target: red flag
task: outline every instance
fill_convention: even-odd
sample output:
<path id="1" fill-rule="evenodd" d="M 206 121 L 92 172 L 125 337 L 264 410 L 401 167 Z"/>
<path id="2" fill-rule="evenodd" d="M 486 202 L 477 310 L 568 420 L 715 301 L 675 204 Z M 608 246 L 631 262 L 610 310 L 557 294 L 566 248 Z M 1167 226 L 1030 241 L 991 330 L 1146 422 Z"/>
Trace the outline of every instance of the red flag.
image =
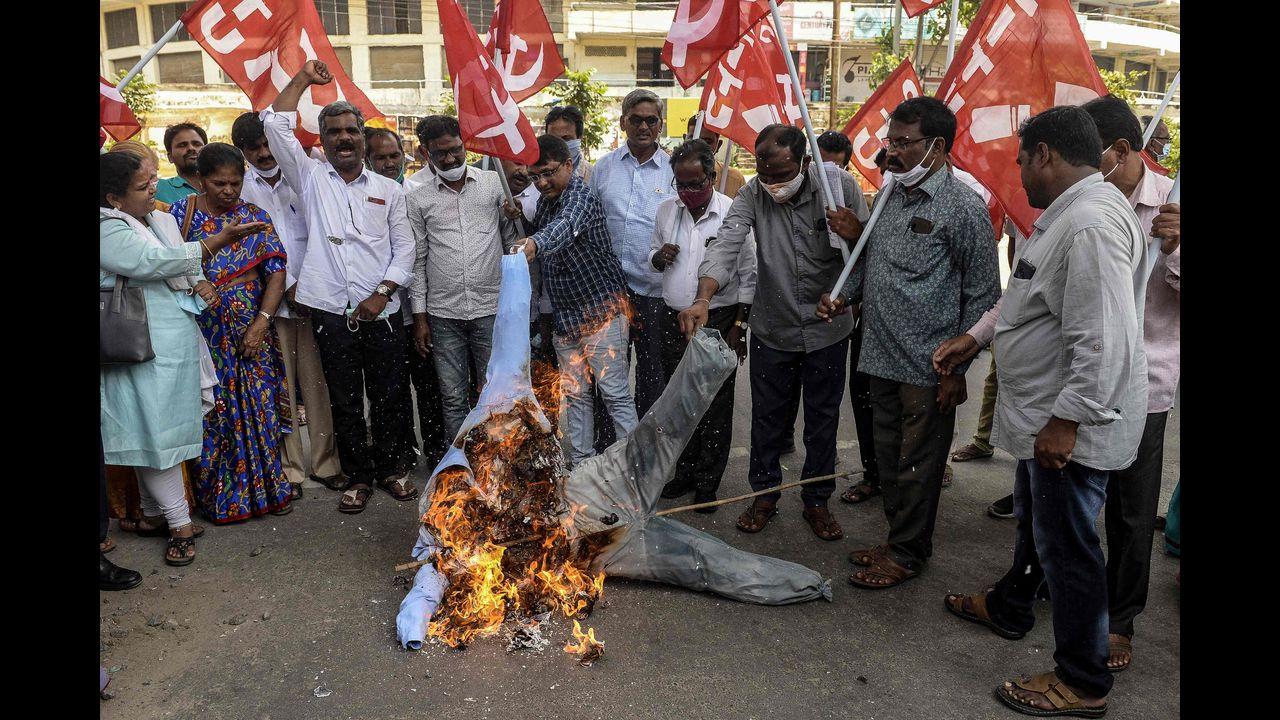
<path id="1" fill-rule="evenodd" d="M 517 102 L 521 102 L 539 92 L 564 72 L 565 68 L 556 46 L 554 36 L 540 3 L 536 0 L 499 0 L 493 15 L 485 48 L 487 54 L 498 66 L 507 90 Z"/>
<path id="2" fill-rule="evenodd" d="M 913 18 L 922 13 L 932 9 L 942 4 L 943 0 L 902 0 L 905 15 L 909 18 Z"/>
<path id="3" fill-rule="evenodd" d="M 1019 143 L 1016 130 L 1023 119 L 1056 105 L 1079 105 L 1107 92 L 1068 0 L 988 0 L 969 28 L 940 87 L 940 97 L 957 116 L 957 131 L 952 153 L 957 162 L 994 193 L 1022 234 L 1029 235 L 1038 211 L 1029 207 L 1016 162 Z"/>
<path id="4" fill-rule="evenodd" d="M 307 147 L 319 144 L 318 111 L 329 103 L 344 99 L 359 108 L 367 121 L 384 117 L 344 71 L 330 43 L 314 4 L 304 0 L 227 0 L 201 0 L 189 8 L 181 18 L 189 33 L 247 95 L 255 111 L 265 109 L 306 62 L 313 59 L 325 62 L 335 81 L 322 86 L 311 86 L 300 98 L 297 137 Z"/>
<path id="5" fill-rule="evenodd" d="M 852 160 L 861 174 L 878 189 L 884 179 L 873 161 L 882 147 L 881 142 L 888 132 L 889 115 L 900 104 L 909 98 L 921 96 L 921 82 L 909 59 L 904 59 L 900 65 L 883 81 L 849 121 L 842 131 L 851 141 L 853 148 Z"/>
<path id="6" fill-rule="evenodd" d="M 700 78 L 753 27 L 758 20 L 770 12 L 768 0 L 680 0 L 661 54 L 662 60 L 671 70 L 682 87 L 689 88 Z"/>
<path id="7" fill-rule="evenodd" d="M 140 123 L 126 103 L 121 93 L 116 90 L 115 85 L 100 76 L 100 130 L 104 131 L 117 141 L 123 141 L 138 133 L 141 129 Z M 105 138 L 100 131 L 100 148 L 105 142 Z"/>
<path id="8" fill-rule="evenodd" d="M 803 122 L 782 51 L 771 24 L 763 19 L 716 63 L 708 75 L 699 108 L 705 113 L 703 126 L 733 140 L 741 147 L 752 148 L 760 131 L 769 124 L 780 123 L 802 126 Z"/>
<path id="9" fill-rule="evenodd" d="M 535 164 L 540 154 L 532 127 L 512 96 L 506 91 L 500 71 L 489 59 L 474 29 L 456 0 L 437 0 L 448 71 L 453 83 L 453 89 L 458 118 L 464 144 L 472 151 L 528 165 Z"/>

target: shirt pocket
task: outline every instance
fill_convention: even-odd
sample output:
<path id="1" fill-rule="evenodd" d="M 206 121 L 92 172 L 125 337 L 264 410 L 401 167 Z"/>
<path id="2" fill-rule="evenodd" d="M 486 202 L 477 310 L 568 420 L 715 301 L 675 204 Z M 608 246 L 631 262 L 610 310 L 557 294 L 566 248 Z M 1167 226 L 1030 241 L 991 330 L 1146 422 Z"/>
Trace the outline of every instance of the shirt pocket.
<path id="1" fill-rule="evenodd" d="M 942 263 L 950 262 L 949 242 L 940 225 L 935 225 L 930 233 L 925 234 L 916 232 L 908 228 L 894 242 L 889 248 L 888 259 L 894 266 L 912 276 L 919 276 L 927 274 Z"/>
<path id="2" fill-rule="evenodd" d="M 359 225 L 357 229 L 363 234 L 374 239 L 387 237 L 389 230 L 389 222 L 387 206 L 374 203 L 368 200 L 358 201 L 353 198 L 351 203 L 362 202 L 363 206 L 354 216 L 358 219 Z"/>

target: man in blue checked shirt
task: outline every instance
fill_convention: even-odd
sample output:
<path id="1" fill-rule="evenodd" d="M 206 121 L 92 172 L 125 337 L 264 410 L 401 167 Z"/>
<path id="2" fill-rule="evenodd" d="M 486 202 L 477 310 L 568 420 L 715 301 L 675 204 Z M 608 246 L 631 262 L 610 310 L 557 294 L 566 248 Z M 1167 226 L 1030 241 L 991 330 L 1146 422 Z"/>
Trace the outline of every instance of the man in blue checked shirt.
<path id="1" fill-rule="evenodd" d="M 664 200 L 674 197 L 673 175 L 668 156 L 657 144 L 663 126 L 663 103 L 652 91 L 637 88 L 622 101 L 621 127 L 628 139 L 624 145 L 602 157 L 593 168 L 589 183 L 603 205 L 614 252 L 621 265 L 630 290 L 635 317 L 630 341 L 636 354 L 636 411 L 642 417 L 666 387 L 662 365 L 660 322 L 665 306 L 662 296 L 662 275 L 649 262 L 650 246 L 658 205 Z"/>
<path id="2" fill-rule="evenodd" d="M 557 136 L 545 135 L 538 138 L 540 157 L 528 172 L 541 195 L 532 225 L 535 231 L 523 244 L 527 259 L 541 258 L 543 277 L 553 308 L 553 343 L 560 367 L 572 461 L 574 465 L 593 455 L 593 416 L 591 382 L 593 376 L 612 419 L 618 439 L 627 436 L 639 422 L 628 381 L 627 351 L 629 331 L 627 315 L 627 284 L 612 245 L 601 200 L 574 171 L 567 144 Z"/>

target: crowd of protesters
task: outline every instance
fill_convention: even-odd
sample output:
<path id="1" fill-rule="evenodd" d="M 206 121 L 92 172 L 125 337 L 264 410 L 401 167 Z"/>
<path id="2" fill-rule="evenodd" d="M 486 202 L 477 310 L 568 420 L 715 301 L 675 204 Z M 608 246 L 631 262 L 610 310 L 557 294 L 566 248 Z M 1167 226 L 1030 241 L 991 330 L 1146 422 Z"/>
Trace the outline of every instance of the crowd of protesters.
<path id="1" fill-rule="evenodd" d="M 638 88 L 621 101 L 622 145 L 589 164 L 582 150 L 584 119 L 576 107 L 555 107 L 547 116 L 535 164 L 470 165 L 457 119 L 430 115 L 415 127 L 423 169 L 405 178 L 408 157 L 396 132 L 366 127 L 357 107 L 338 101 L 319 111 L 320 160 L 295 138 L 299 99 L 310 86 L 333 81 L 324 63 L 310 61 L 266 111 L 239 116 L 225 145 L 188 122 L 168 128 L 163 142 L 178 175 L 160 180 L 156 153 L 136 142 L 119 143 L 101 157 L 100 288 L 122 279 L 145 292 L 154 360 L 101 366 L 101 589 L 128 589 L 142 577 L 108 561 L 107 513 L 121 519 L 120 530 L 167 537 L 163 561 L 182 566 L 196 559 L 194 509 L 215 525 L 290 511 L 307 477 L 338 493 L 337 511 L 359 514 L 378 487 L 400 502 L 418 498 L 421 461 L 434 468 L 475 401 L 488 364 L 504 254 L 523 252 L 531 263 L 534 364 L 561 375 L 560 425 L 572 465 L 630 433 L 660 395 L 694 333 L 713 328 L 750 370 L 749 483 L 755 492 L 778 486 L 803 407 L 804 479 L 835 474 L 839 412 L 848 384 L 864 477 L 838 497 L 853 504 L 881 496 L 889 530 L 883 543 L 853 550 L 851 584 L 872 590 L 896 586 L 922 574 L 931 559 L 940 494 L 952 462 L 979 461 L 1000 448 L 1018 460 L 1010 497 L 993 502 L 991 514 L 1018 520 L 1013 559 L 1005 575 L 980 593 L 946 595 L 946 609 L 1005 638 L 1022 638 L 1034 624 L 1033 603 L 1046 589 L 1053 608 L 1057 670 L 1003 685 L 997 694 L 1014 709 L 1101 714 L 1113 677 L 1133 660 L 1134 619 L 1146 604 L 1167 418 L 1178 388 L 1180 309 L 1179 206 L 1167 202 L 1173 181 L 1151 169 L 1139 120 L 1125 102 L 1110 96 L 1033 115 L 1019 130 L 1021 176 L 1031 206 L 1043 211 L 1028 238 L 1010 228 L 1010 278 L 1002 296 L 997 249 L 1005 228 L 994 227 L 974 180 L 950 164 L 956 117 L 936 98 L 910 98 L 892 112 L 878 163 L 895 178 L 848 282 L 829 295 L 871 212 L 848 167 L 853 148 L 840 132 L 823 133 L 814 159 L 804 130 L 771 124 L 756 138 L 753 180 L 718 159 L 721 140 L 706 128 L 669 152 L 660 145 L 666 109 L 654 93 Z M 713 399 L 662 497 L 715 501 L 732 445 L 735 373 Z M 966 373 L 981 347 L 993 347 L 974 441 L 952 452 L 957 406 L 967 401 Z M 828 508 L 834 479 L 800 489 L 804 518 L 817 538 L 835 542 L 845 533 Z M 761 533 L 778 512 L 779 492 L 756 496 L 735 522 L 741 532 Z M 1107 556 L 1094 525 L 1105 506 Z"/>

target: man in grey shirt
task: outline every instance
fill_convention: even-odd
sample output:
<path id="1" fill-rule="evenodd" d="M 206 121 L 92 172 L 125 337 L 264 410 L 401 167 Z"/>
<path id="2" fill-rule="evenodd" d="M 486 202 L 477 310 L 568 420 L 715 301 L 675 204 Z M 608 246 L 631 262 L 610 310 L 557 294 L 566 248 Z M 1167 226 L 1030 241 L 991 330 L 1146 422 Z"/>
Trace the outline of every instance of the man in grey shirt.
<path id="1" fill-rule="evenodd" d="M 932 367 L 932 354 L 941 342 L 965 331 L 996 303 L 999 296 L 998 260 L 987 209 L 982 198 L 951 172 L 946 160 L 956 134 L 956 117 L 939 99 L 919 96 L 902 102 L 891 114 L 886 139 L 886 167 L 896 178 L 866 245 L 866 262 L 859 262 L 838 298 L 819 307 L 820 316 L 844 312 L 847 302 L 860 303 L 864 327 L 857 369 L 870 376 L 874 442 L 889 533 L 886 544 L 855 551 L 850 560 L 863 567 L 849 578 L 854 585 L 875 590 L 894 586 L 919 574 L 932 553 L 932 538 L 957 406 L 966 400 L 965 363 L 941 378 Z M 861 222 L 844 213 L 831 223 L 837 231 L 855 238 L 862 231 Z"/>
<path id="2" fill-rule="evenodd" d="M 1133 463 L 1146 419 L 1147 374 L 1142 331 L 1146 278 L 1144 234 L 1126 197 L 1099 174 L 1102 146 L 1095 123 L 1083 108 L 1063 105 L 1031 117 L 1020 130 L 1019 166 L 1030 206 L 1044 209 L 1031 236 L 1017 247 L 1014 268 L 996 326 L 999 384 L 993 440 L 1018 460 L 1013 497 L 1018 526 L 1012 567 L 990 592 L 946 595 L 945 605 L 953 614 L 988 627 L 1004 638 L 1021 639 L 1034 625 L 1033 603 L 1038 587 L 1047 580 L 1053 609 L 1056 669 L 1026 680 L 1010 681 L 997 688 L 997 697 L 1016 710 L 1082 710 L 1100 716 L 1113 680 L 1107 666 L 1108 594 L 1104 563 L 1096 523 L 1105 501 L 1109 474 Z"/>
<path id="3" fill-rule="evenodd" d="M 748 234 L 754 229 L 758 263 L 756 293 L 749 317 L 751 372 L 752 420 L 749 480 L 754 491 L 781 485 L 780 455 L 793 438 L 798 397 L 803 389 L 806 457 L 801 478 L 833 474 L 839 411 L 843 396 L 847 343 L 853 324 L 848 315 L 828 324 L 814 314 L 819 298 L 833 285 L 842 270 L 841 239 L 829 233 L 818 173 L 823 165 L 806 156 L 807 144 L 804 132 L 792 126 L 776 124 L 763 129 L 756 140 L 757 175 L 736 196 L 715 239 L 706 248 L 695 299 L 679 316 L 681 330 L 688 338 L 707 322 L 709 301 L 737 272 L 739 255 Z M 836 483 L 832 480 L 805 485 L 801 493 L 805 517 L 816 535 L 825 540 L 839 539 L 843 532 L 826 507 Z M 760 532 L 775 513 L 780 492 L 759 496 L 739 518 L 736 527 L 745 532 Z M 826 179 L 840 203 L 862 218 L 868 215 L 867 206 L 850 180 L 833 172 Z"/>

